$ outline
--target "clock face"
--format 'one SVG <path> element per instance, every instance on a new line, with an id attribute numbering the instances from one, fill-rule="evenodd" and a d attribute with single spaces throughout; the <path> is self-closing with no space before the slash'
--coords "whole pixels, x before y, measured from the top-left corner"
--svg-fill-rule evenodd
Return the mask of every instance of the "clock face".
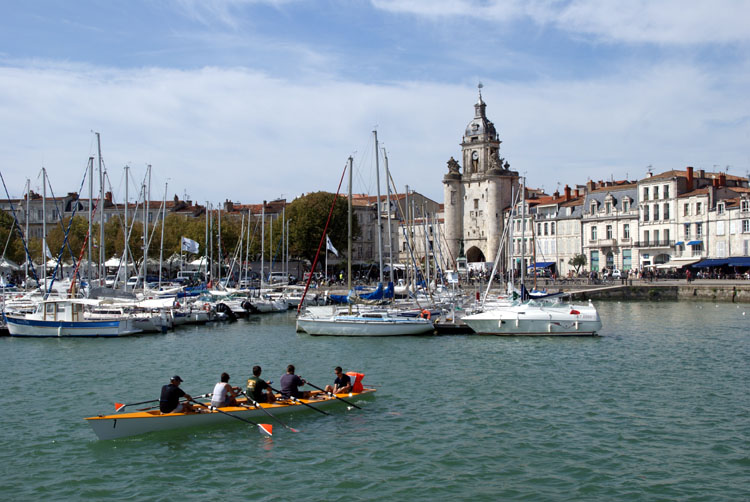
<path id="1" fill-rule="evenodd" d="M 472 154 L 472 158 L 475 160 L 477 160 L 479 156 L 478 152 L 476 151 L 475 150 Z"/>

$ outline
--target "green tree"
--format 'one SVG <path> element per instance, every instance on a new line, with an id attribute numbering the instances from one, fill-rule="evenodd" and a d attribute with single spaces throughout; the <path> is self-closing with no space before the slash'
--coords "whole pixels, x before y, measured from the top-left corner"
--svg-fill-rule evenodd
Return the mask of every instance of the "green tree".
<path id="1" fill-rule="evenodd" d="M 580 267 L 587 265 L 587 257 L 583 254 L 576 254 L 570 259 L 568 263 L 572 266 L 574 266 L 577 274 L 580 272 Z"/>
<path id="2" fill-rule="evenodd" d="M 315 192 L 296 199 L 288 207 L 286 213 L 291 222 L 289 232 L 291 254 L 304 258 L 312 262 L 318 249 L 328 216 L 335 194 L 326 192 Z M 348 230 L 347 216 L 348 212 L 346 197 L 339 197 L 336 202 L 328 229 L 328 233 L 332 241 L 338 243 L 346 242 Z M 353 238 L 359 236 L 360 230 L 356 218 L 353 218 Z M 276 230 L 274 230 L 274 240 L 276 237 Z"/>

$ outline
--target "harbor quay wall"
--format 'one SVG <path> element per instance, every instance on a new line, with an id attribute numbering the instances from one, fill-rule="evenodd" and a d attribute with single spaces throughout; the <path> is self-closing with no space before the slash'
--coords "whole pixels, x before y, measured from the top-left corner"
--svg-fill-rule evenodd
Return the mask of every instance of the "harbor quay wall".
<path id="1" fill-rule="evenodd" d="M 750 284 L 669 284 L 647 283 L 634 285 L 618 285 L 605 287 L 589 288 L 574 291 L 570 291 L 574 299 L 583 300 L 648 300 L 652 301 L 669 300 L 694 301 L 709 301 L 743 303 L 750 303 Z"/>

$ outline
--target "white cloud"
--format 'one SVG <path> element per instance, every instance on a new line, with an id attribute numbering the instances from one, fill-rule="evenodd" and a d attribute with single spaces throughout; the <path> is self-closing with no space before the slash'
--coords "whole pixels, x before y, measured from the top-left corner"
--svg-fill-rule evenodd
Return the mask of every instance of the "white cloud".
<path id="1" fill-rule="evenodd" d="M 27 176 L 34 178 L 41 165 L 47 166 L 57 193 L 77 190 L 88 156 L 94 153 L 90 130 L 101 131 L 104 156 L 113 181 L 126 163 L 134 167 L 134 175 L 148 163 L 153 165 L 155 187 L 170 177 L 170 194 L 187 192 L 196 200 L 255 202 L 284 195 L 290 199 L 306 191 L 334 190 L 348 155 L 356 150 L 355 163 L 372 162 L 371 131 L 375 125 L 389 152 L 390 166 L 400 190 L 405 184 L 442 202 L 442 179 L 449 156 L 460 158 L 461 135 L 472 117 L 476 91 L 475 86 L 417 82 L 369 85 L 323 77 L 317 82 L 278 79 L 246 69 L 203 68 L 195 71 L 152 68 L 129 70 L 39 63 L 0 67 L 0 99 L 1 168 L 11 190 L 18 196 Z M 527 173 L 530 183 L 554 191 L 556 183 L 583 183 L 589 178 L 601 179 L 643 176 L 649 163 L 659 170 L 732 164 L 734 174 L 743 174 L 750 164 L 746 147 L 750 129 L 746 93 L 750 72 L 745 66 L 728 75 L 715 75 L 678 63 L 645 68 L 629 68 L 616 75 L 584 81 L 501 82 L 484 79 L 488 116 L 495 122 L 503 142 L 502 152 L 514 169 Z M 374 190 L 371 170 L 359 175 L 355 191 Z"/>
<path id="2" fill-rule="evenodd" d="M 568 32 L 592 36 L 596 39 L 615 42 L 664 44 L 681 46 L 708 43 L 746 43 L 750 38 L 747 22 L 750 17 L 750 3 L 746 0 L 718 0 L 711 2 L 685 2 L 681 0 L 627 0 L 530 0 L 525 2 L 496 0 L 371 0 L 375 7 L 392 12 L 407 13 L 430 18 L 461 16 L 503 22 L 508 22 L 525 18 L 541 25 L 549 25 Z"/>

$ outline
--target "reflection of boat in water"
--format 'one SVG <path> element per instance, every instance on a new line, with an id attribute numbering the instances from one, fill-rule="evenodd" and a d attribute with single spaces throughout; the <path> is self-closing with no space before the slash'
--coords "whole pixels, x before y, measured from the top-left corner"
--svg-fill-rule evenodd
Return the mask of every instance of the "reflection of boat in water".
<path id="1" fill-rule="evenodd" d="M 200 412 L 162 414 L 159 410 L 141 411 L 137 412 L 96 416 L 85 418 L 100 440 L 117 439 L 151 432 L 198 426 L 219 424 L 236 421 L 232 416 L 253 421 L 266 421 L 270 418 L 266 412 L 279 416 L 306 411 L 313 412 L 305 404 L 321 410 L 346 406 L 346 402 L 319 391 L 313 391 L 313 399 L 301 399 L 297 401 L 281 400 L 274 403 L 259 404 L 263 409 L 247 404 L 246 398 L 238 399 L 239 406 L 221 407 L 222 412 L 200 408 Z M 359 392 L 339 396 L 351 402 L 374 396 L 375 388 L 364 388 Z"/>
<path id="2" fill-rule="evenodd" d="M 576 305 L 564 303 L 552 303 L 534 300 L 490 310 L 484 312 L 463 317 L 463 321 L 477 333 L 482 334 L 507 335 L 535 335 L 540 336 L 579 335 L 595 335 L 602 326 L 600 318 L 596 309 L 590 301 L 588 305 Z"/>

